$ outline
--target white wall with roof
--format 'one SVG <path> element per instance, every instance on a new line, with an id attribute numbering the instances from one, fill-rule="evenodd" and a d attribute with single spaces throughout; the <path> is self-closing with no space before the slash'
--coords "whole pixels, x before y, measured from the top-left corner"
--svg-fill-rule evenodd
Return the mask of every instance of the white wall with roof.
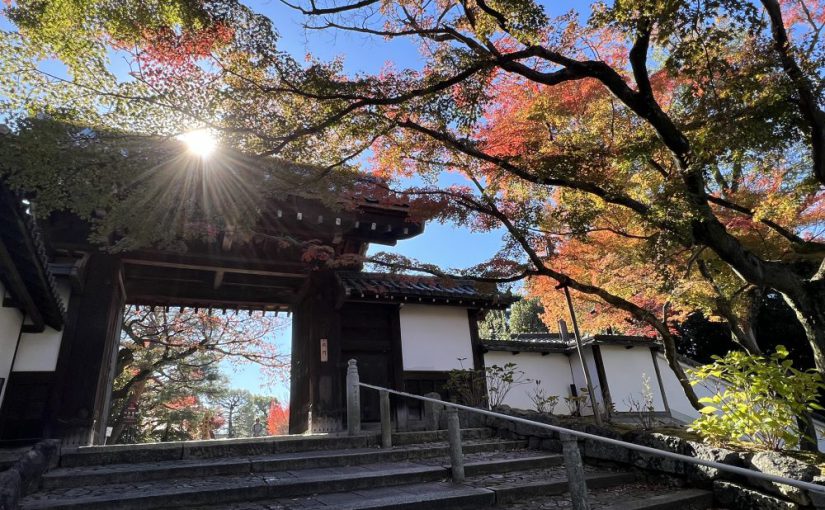
<path id="1" fill-rule="evenodd" d="M 572 385 L 580 397 L 587 386 L 580 358 L 575 349 L 565 353 L 548 353 L 544 356 L 539 352 L 521 352 L 515 355 L 511 352 L 491 350 L 484 355 L 486 366 L 497 365 L 501 366 L 511 362 L 516 364 L 518 370 L 524 372 L 524 379 L 539 380 L 547 395 L 559 395 L 559 403 L 555 410 L 555 414 L 569 414 L 569 407 L 563 399 L 572 395 Z M 630 411 L 630 406 L 625 402 L 632 398 L 642 400 L 642 374 L 648 374 L 656 411 L 665 411 L 664 404 L 650 350 L 645 346 L 638 346 L 628 350 L 625 346 L 601 345 L 601 352 L 608 384 L 616 410 L 620 412 Z M 534 409 L 534 402 L 529 398 L 535 384 L 515 386 L 507 395 L 504 404 L 521 409 Z M 603 382 L 599 380 L 597 368 L 592 346 L 585 345 L 582 354 L 588 369 L 598 405 L 603 408 L 602 386 Z M 580 410 L 583 415 L 592 415 L 592 408 L 588 406 Z"/>
<path id="2" fill-rule="evenodd" d="M 27 320 L 17 308 L 0 306 L 0 378 L 4 379 L 3 387 L 0 391 L 0 406 L 2 405 L 11 372 L 52 372 L 56 369 L 57 361 L 62 339 L 62 332 L 47 326 L 43 332 L 37 333 L 24 333 L 20 330 Z M 58 293 L 64 304 L 68 303 L 71 291 L 69 283 L 64 280 L 57 280 L 57 287 Z M 0 299 L 6 295 L 2 283 L 0 283 Z"/>
<path id="3" fill-rule="evenodd" d="M 643 391 L 642 378 L 643 373 L 649 376 L 655 411 L 665 411 L 663 388 L 672 417 L 686 424 L 697 418 L 699 414 L 690 403 L 663 353 L 657 352 L 655 354 L 661 377 L 661 388 L 657 377 L 650 349 L 645 346 L 636 346 L 629 349 L 622 345 L 606 345 L 602 344 L 600 348 L 611 397 L 618 412 L 628 412 L 627 398 L 632 396 L 639 400 Z M 523 371 L 525 378 L 542 381 L 541 386 L 547 394 L 561 396 L 554 412 L 560 415 L 569 413 L 563 398 L 570 395 L 570 384 L 575 384 L 578 389 L 585 386 L 581 365 L 577 354 L 551 353 L 543 356 L 538 352 L 521 352 L 515 355 L 511 352 L 491 350 L 484 355 L 485 366 L 504 365 L 511 362 L 516 364 L 518 370 Z M 534 389 L 532 384 L 513 386 L 503 403 L 517 409 L 535 409 L 528 393 Z M 717 385 L 724 386 L 721 380 L 697 385 L 693 388 L 699 398 L 712 395 L 716 390 Z M 585 345 L 584 356 L 588 363 L 594 385 L 599 384 L 592 349 Z M 825 452 L 825 422 L 815 420 L 818 436 L 819 450 Z M 683 370 L 689 369 L 691 365 L 680 363 Z M 602 393 L 596 387 L 596 393 L 599 397 Z M 593 414 L 589 408 L 583 414 Z"/>

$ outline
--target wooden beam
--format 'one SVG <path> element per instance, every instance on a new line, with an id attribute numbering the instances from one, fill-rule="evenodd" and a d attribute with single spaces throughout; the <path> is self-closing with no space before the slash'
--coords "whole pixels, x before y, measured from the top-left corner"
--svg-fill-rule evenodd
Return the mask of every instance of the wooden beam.
<path id="1" fill-rule="evenodd" d="M 228 263 L 218 265 L 214 264 L 214 259 L 212 264 L 198 263 L 194 261 L 154 260 L 130 257 L 124 257 L 123 262 L 127 264 L 184 269 L 211 271 L 221 271 L 233 273 L 249 274 L 271 276 L 281 276 L 299 278 L 305 278 L 306 274 L 298 272 L 288 272 L 266 269 L 261 266 L 253 264 L 245 264 L 250 267 L 244 267 Z"/>
<path id="2" fill-rule="evenodd" d="M 291 304 L 294 298 L 295 293 L 281 289 L 259 288 L 246 288 L 230 286 L 224 286 L 219 289 L 214 289 L 212 284 L 199 284 L 172 282 L 173 285 L 159 287 L 158 282 L 145 280 L 137 281 L 126 281 L 127 292 L 126 301 L 133 304 L 151 304 L 190 305 L 197 303 L 203 305 L 210 305 L 216 308 L 226 307 L 233 308 L 237 305 L 245 306 L 250 305 L 262 306 L 266 305 Z"/>

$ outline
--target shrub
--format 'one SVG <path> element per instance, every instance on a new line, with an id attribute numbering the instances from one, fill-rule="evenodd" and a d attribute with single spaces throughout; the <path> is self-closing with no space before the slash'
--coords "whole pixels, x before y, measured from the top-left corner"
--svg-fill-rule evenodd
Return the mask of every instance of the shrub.
<path id="1" fill-rule="evenodd" d="M 809 411 L 823 409 L 816 402 L 820 390 L 824 387 L 821 377 L 813 370 L 801 371 L 793 368 L 786 347 L 779 345 L 774 353 L 767 357 L 750 355 L 743 352 L 733 351 L 723 357 L 713 356 L 714 362 L 689 371 L 694 386 L 703 382 L 713 390 L 713 395 L 699 399 L 706 406 L 700 410 L 701 416 L 691 424 L 691 430 L 698 432 L 709 443 L 745 443 L 761 448 L 774 450 L 797 447 L 804 435 L 796 419 Z"/>
<path id="2" fill-rule="evenodd" d="M 491 365 L 484 370 L 454 369 L 449 372 L 446 387 L 450 394 L 454 396 L 459 403 L 475 407 L 489 405 L 492 409 L 500 406 L 513 386 L 528 382 L 524 377 L 524 372 L 517 370 L 516 363 L 508 363 L 503 366 Z"/>
<path id="3" fill-rule="evenodd" d="M 545 413 L 552 414 L 559 401 L 559 396 L 553 395 L 548 395 L 544 389 L 540 387 L 541 381 L 539 380 L 534 380 L 535 386 L 528 394 L 528 396 L 533 403 L 536 411 L 540 413 Z"/>
<path id="4" fill-rule="evenodd" d="M 517 369 L 516 363 L 507 363 L 502 367 L 497 365 L 493 365 L 486 368 L 486 379 L 490 401 L 490 405 L 493 409 L 502 405 L 507 395 L 514 385 L 527 384 L 529 380 L 524 378 L 524 372 Z"/>
<path id="5" fill-rule="evenodd" d="M 485 390 L 485 374 L 483 370 L 463 369 L 453 369 L 448 374 L 448 379 L 445 386 L 450 395 L 451 399 L 458 403 L 474 407 L 486 407 L 487 397 Z"/>
<path id="6" fill-rule="evenodd" d="M 582 411 L 588 404 L 588 399 L 586 395 L 571 396 L 565 397 L 564 400 L 567 406 L 569 415 L 579 417 L 577 416 L 582 416 Z"/>

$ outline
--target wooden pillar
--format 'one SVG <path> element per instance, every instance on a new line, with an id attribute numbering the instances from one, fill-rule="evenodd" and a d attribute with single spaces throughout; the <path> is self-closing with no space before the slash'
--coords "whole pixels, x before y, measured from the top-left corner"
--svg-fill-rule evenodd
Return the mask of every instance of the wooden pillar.
<path id="1" fill-rule="evenodd" d="M 97 253 L 90 255 L 86 265 L 85 278 L 80 288 L 73 292 L 57 364 L 52 399 L 49 435 L 64 439 L 64 444 L 73 445 L 100 444 L 104 442 L 109 410 L 112 385 L 121 329 L 125 296 L 122 284 L 122 267 L 118 257 L 107 254 Z"/>
<path id="2" fill-rule="evenodd" d="M 291 413 L 295 412 L 296 416 L 290 418 L 290 433 L 315 432 L 332 432 L 342 430 L 344 417 L 344 380 L 347 360 L 340 360 L 340 308 L 343 302 L 340 282 L 333 271 L 316 271 L 311 274 L 299 295 L 295 309 L 295 320 L 301 324 L 293 333 L 293 360 Z"/>
<path id="3" fill-rule="evenodd" d="M 597 375 L 605 409 L 605 413 L 608 418 L 610 418 L 614 405 L 609 388 L 609 386 L 602 356 L 600 346 L 594 343 L 592 347 L 592 350 L 597 371 Z"/>
<path id="4" fill-rule="evenodd" d="M 306 432 L 309 427 L 310 398 L 308 356 L 309 334 L 308 330 L 311 312 L 310 299 L 300 299 L 293 305 L 292 314 L 292 340 L 290 378 L 290 413 L 289 434 L 300 434 Z"/>

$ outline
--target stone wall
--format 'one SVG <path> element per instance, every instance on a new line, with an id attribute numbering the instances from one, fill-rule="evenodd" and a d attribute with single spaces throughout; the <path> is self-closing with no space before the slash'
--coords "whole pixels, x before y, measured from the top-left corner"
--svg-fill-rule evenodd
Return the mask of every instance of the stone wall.
<path id="1" fill-rule="evenodd" d="M 632 468 L 643 475 L 654 477 L 665 476 L 675 478 L 688 485 L 713 490 L 717 506 L 733 509 L 766 509 L 789 510 L 815 508 L 825 510 L 825 498 L 793 487 L 750 479 L 712 468 L 704 467 L 587 439 L 579 439 L 580 450 L 586 462 Z M 517 410 L 504 407 L 498 411 L 509 415 L 564 427 L 684 455 L 808 482 L 819 483 L 825 486 L 825 479 L 817 466 L 804 462 L 780 452 L 747 452 L 720 448 L 670 435 L 640 431 L 623 432 L 609 426 L 599 426 L 579 421 L 565 420 L 562 424 L 557 417 L 530 411 Z M 486 416 L 483 424 L 495 430 L 500 437 L 527 440 L 530 447 L 556 452 L 561 451 L 561 444 L 555 432 L 535 426 Z"/>
<path id="2" fill-rule="evenodd" d="M 0 472 L 0 510 L 16 510 L 19 506 L 19 498 L 38 487 L 42 473 L 58 465 L 60 440 L 45 440 L 38 443 L 32 448 L 22 452 L 19 458 L 8 468 Z"/>

